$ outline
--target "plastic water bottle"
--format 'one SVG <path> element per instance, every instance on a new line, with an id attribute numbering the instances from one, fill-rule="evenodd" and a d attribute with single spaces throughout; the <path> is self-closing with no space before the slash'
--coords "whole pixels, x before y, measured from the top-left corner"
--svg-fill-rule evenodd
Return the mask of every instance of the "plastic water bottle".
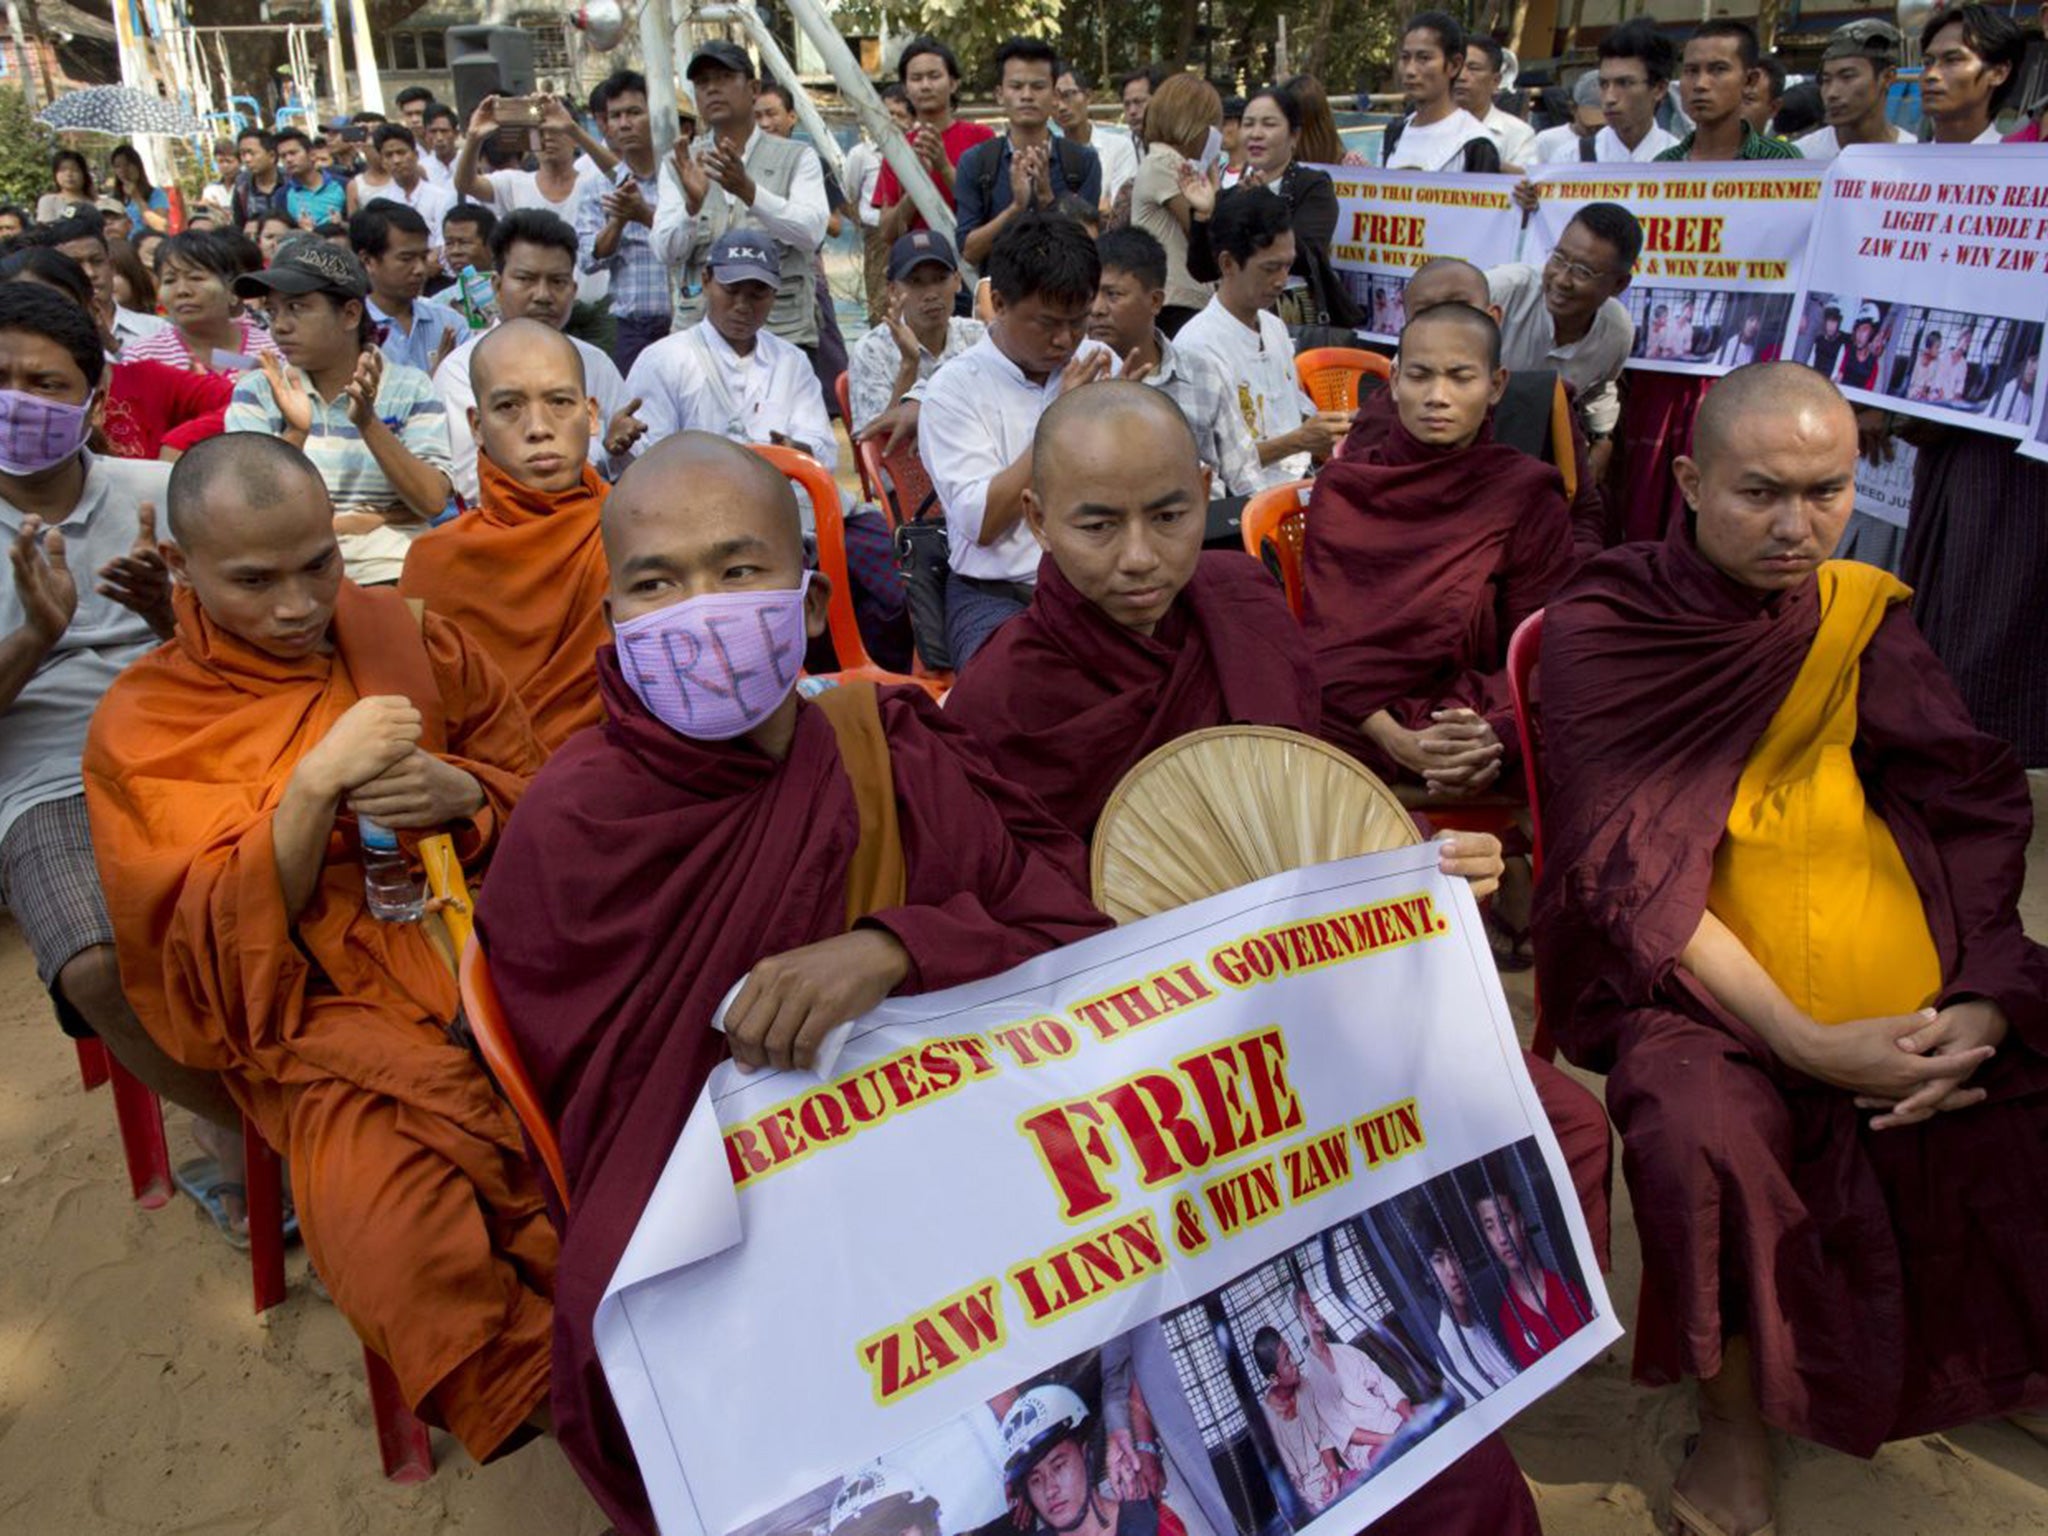
<path id="1" fill-rule="evenodd" d="M 472 330 L 480 331 L 488 328 L 496 314 L 496 300 L 494 287 L 490 277 L 480 272 L 472 265 L 466 265 L 459 275 L 458 288 L 460 306 Z"/>
<path id="2" fill-rule="evenodd" d="M 423 878 L 406 855 L 394 831 L 368 818 L 358 817 L 358 828 L 364 867 L 365 892 L 369 911 L 377 920 L 406 924 L 420 920 L 425 912 L 425 890 Z"/>

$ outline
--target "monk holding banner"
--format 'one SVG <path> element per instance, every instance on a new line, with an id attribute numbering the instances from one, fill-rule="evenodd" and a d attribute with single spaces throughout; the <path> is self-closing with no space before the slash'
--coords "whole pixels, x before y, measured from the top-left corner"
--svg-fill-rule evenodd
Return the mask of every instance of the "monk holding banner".
<path id="1" fill-rule="evenodd" d="M 1400 420 L 1382 443 L 1361 455 L 1331 461 L 1317 478 L 1306 515 L 1304 622 L 1323 684 L 1323 737 L 1357 756 L 1384 777 L 1420 782 L 1437 795 L 1462 796 L 1488 789 L 1520 758 L 1505 675 L 1506 641 L 1523 618 L 1540 608 L 1574 566 L 1571 527 L 1557 470 L 1492 439 L 1491 414 L 1507 387 L 1499 328 L 1488 314 L 1462 304 L 1440 304 L 1410 319 L 1402 332 L 1389 389 Z"/>
<path id="2" fill-rule="evenodd" d="M 556 1429 L 572 1460 L 622 1530 L 650 1532 L 653 1520 L 591 1337 L 595 1308 L 703 1086 L 728 1051 L 742 1066 L 808 1066 L 825 1034 L 897 992 L 938 990 L 998 972 L 1108 925 L 1081 892 L 1081 845 L 988 766 L 979 749 L 918 690 L 849 685 L 804 701 L 794 690 L 806 642 L 825 631 L 828 580 L 804 569 L 798 509 L 788 481 L 754 453 L 703 433 L 680 433 L 655 445 L 624 474 L 603 509 L 614 643 L 597 660 L 606 724 L 561 748 L 535 783 L 495 862 L 478 914 L 492 973 L 520 1050 L 558 1133 L 569 1182 L 554 1383 Z M 696 659 L 717 652 L 731 664 L 721 679 Z M 712 1022 L 729 991 L 722 1038 Z"/>
<path id="3" fill-rule="evenodd" d="M 1735 370 L 1707 393 L 1678 476 L 1693 516 L 1658 544 L 1633 544 L 1599 556 L 1547 610 L 1541 663 L 1548 849 L 1535 917 L 1543 1008 L 1575 1062 L 1610 1074 L 1607 1099 L 1621 1131 L 1646 1266 L 1636 1372 L 1650 1383 L 1698 1377 L 1702 1434 L 1673 1491 L 1673 1515 L 1688 1532 L 1757 1532 L 1770 1522 L 1768 1424 L 1850 1453 L 2047 1401 L 2048 1203 L 2039 1178 L 2048 1099 L 2048 955 L 2025 937 L 2017 910 L 2030 825 L 2029 791 L 2008 747 L 1978 730 L 1906 610 L 1907 588 L 1877 568 L 1827 560 L 1853 503 L 1857 434 L 1853 413 L 1827 381 L 1791 363 Z"/>
<path id="4" fill-rule="evenodd" d="M 582 356 L 566 335 L 535 320 L 506 321 L 476 344 L 468 370 L 476 401 L 469 409 L 469 425 L 478 447 L 479 505 L 416 540 L 406 562 L 400 590 L 456 624 L 494 660 L 521 697 L 543 751 L 551 752 L 577 731 L 603 719 L 593 661 L 609 634 L 602 605 L 609 585 L 598 521 L 608 488 L 589 462 L 591 441 L 598 428 L 598 404 L 587 392 Z"/>
<path id="5" fill-rule="evenodd" d="M 317 1270 L 358 1335 L 392 1366 L 409 1406 L 452 1430 L 479 1462 L 510 1446 L 546 1409 L 556 1239 L 532 1178 L 517 1123 L 473 1058 L 447 1035 L 458 1001 L 452 968 L 420 923 L 377 920 L 367 901 L 358 829 L 368 817 L 391 829 L 451 831 L 465 861 L 483 857 L 540 759 L 522 708 L 495 666 L 449 623 L 344 580 L 328 494 L 315 467 L 292 446 L 261 434 L 225 434 L 197 445 L 176 464 L 167 490 L 177 634 L 117 677 L 94 717 L 83 760 L 86 795 L 126 993 L 157 1043 L 186 1066 L 219 1073 L 238 1106 L 288 1162 L 303 1233 Z"/>

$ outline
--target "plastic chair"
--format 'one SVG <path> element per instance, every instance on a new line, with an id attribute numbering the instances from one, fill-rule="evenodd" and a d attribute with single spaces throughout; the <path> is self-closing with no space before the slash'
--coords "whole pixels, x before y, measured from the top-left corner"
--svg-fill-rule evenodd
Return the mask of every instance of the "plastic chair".
<path id="1" fill-rule="evenodd" d="M 1551 441 L 1553 461 L 1563 479 L 1565 499 L 1568 505 L 1576 496 L 1578 485 L 1577 465 L 1572 426 L 1572 408 L 1564 381 L 1560 376 L 1555 382 L 1551 418 Z"/>
<path id="2" fill-rule="evenodd" d="M 1383 380 L 1391 378 L 1391 361 L 1386 357 L 1362 348 L 1322 347 L 1303 351 L 1295 358 L 1298 377 L 1302 388 L 1322 411 L 1352 411 L 1358 407 L 1359 383 L 1362 374 L 1371 373 Z"/>
<path id="3" fill-rule="evenodd" d="M 1244 548 L 1254 559 L 1263 561 L 1265 546 L 1270 542 L 1277 553 L 1282 583 L 1291 612 L 1298 621 L 1303 615 L 1302 557 L 1306 527 L 1305 512 L 1313 482 L 1305 478 L 1269 488 L 1253 495 L 1245 504 L 1240 527 Z"/>
<path id="4" fill-rule="evenodd" d="M 459 983 L 463 1013 L 482 1056 L 530 1140 L 565 1214 L 570 1208 L 569 1192 L 557 1137 L 519 1052 L 491 977 L 484 949 L 472 934 L 461 953 Z"/>
<path id="5" fill-rule="evenodd" d="M 834 675 L 843 680 L 860 679 L 891 683 L 916 683 L 936 697 L 944 691 L 935 678 L 901 676 L 876 665 L 865 650 L 855 613 L 845 551 L 843 517 L 838 486 L 829 472 L 808 454 L 778 445 L 748 444 L 753 450 L 779 469 L 808 495 L 813 507 L 820 568 L 832 584 L 828 608 L 828 628 L 840 670 Z"/>
<path id="6" fill-rule="evenodd" d="M 875 497 L 883 509 L 893 529 L 915 519 L 920 510 L 933 500 L 931 482 L 919 456 L 914 438 L 891 453 L 885 452 L 880 438 L 872 438 L 856 444 L 856 457 L 862 468 L 864 480 L 872 479 L 876 488 Z"/>
<path id="7" fill-rule="evenodd" d="M 843 370 L 834 379 L 834 395 L 840 416 L 850 443 L 853 439 L 853 419 L 850 400 L 850 374 Z M 855 459 L 863 500 L 879 502 L 880 494 L 876 484 L 872 479 L 867 461 L 858 453 L 856 444 Z"/>
<path id="8" fill-rule="evenodd" d="M 1524 620 L 1511 637 L 1507 655 L 1508 681 L 1522 755 L 1532 838 L 1532 871 L 1539 878 L 1544 864 L 1537 733 L 1533 707 L 1533 680 L 1541 649 L 1543 613 L 1540 609 Z M 1548 1061 L 1555 1058 L 1556 1046 L 1543 1019 L 1538 1001 L 1530 1051 Z"/>

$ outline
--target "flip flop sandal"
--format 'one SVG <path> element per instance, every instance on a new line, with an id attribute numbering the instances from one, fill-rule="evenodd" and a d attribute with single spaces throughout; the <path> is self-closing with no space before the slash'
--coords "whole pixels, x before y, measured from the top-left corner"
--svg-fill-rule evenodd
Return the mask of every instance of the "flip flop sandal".
<path id="1" fill-rule="evenodd" d="M 179 1164 L 172 1175 L 176 1186 L 191 1198 L 212 1221 L 224 1239 L 239 1251 L 248 1251 L 251 1240 L 245 1226 L 237 1230 L 226 1204 L 229 1198 L 238 1198 L 242 1202 L 246 1222 L 247 1204 L 246 1189 L 242 1183 L 225 1178 L 217 1161 L 211 1157 L 201 1156 Z"/>
<path id="2" fill-rule="evenodd" d="M 1710 1519 L 1682 1494 L 1673 1489 L 1670 1493 L 1670 1513 L 1677 1536 L 1734 1536 L 1731 1532 Z M 1775 1536 L 1775 1521 L 1771 1520 L 1749 1536 Z"/>

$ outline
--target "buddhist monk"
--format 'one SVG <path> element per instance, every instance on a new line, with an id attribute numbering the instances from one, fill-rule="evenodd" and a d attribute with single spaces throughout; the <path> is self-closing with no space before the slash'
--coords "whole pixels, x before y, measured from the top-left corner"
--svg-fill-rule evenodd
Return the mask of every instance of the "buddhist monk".
<path id="1" fill-rule="evenodd" d="M 577 731 L 603 719 L 593 660 L 608 636 L 603 609 L 608 582 L 598 517 L 608 488 L 588 461 L 599 408 L 587 391 L 582 358 L 568 336 L 536 320 L 508 321 L 476 343 L 469 370 L 476 403 L 469 408 L 469 424 L 478 448 L 479 504 L 455 520 L 418 538 L 409 553 L 400 586 L 403 595 L 424 600 L 429 611 L 454 622 L 494 660 L 518 693 L 544 751 L 551 752 Z"/>
<path id="2" fill-rule="evenodd" d="M 458 1010 L 454 975 L 423 923 L 379 921 L 368 908 L 358 831 L 364 818 L 413 833 L 447 830 L 472 864 L 488 852 L 540 757 L 523 711 L 505 678 L 451 623 L 344 580 L 331 503 L 318 471 L 294 446 L 260 434 L 223 434 L 190 449 L 169 477 L 167 561 L 175 577 L 176 636 L 118 676 L 95 714 L 84 753 L 85 792 L 125 990 L 153 1039 L 178 1062 L 220 1074 L 236 1103 L 288 1165 L 307 1250 L 337 1305 L 367 1345 L 391 1364 L 409 1406 L 453 1431 L 478 1461 L 512 1447 L 545 1412 L 556 1244 L 515 1120 L 476 1061 L 446 1033 Z"/>
<path id="3" fill-rule="evenodd" d="M 1304 622 L 1322 680 L 1324 736 L 1390 778 L 1420 783 L 1438 797 L 1460 797 L 1491 788 L 1520 758 L 1505 675 L 1505 642 L 1522 619 L 1542 606 L 1573 565 L 1571 528 L 1557 470 L 1492 439 L 1489 413 L 1506 390 L 1499 327 L 1487 313 L 1463 304 L 1441 304 L 1411 318 L 1402 332 L 1389 391 L 1400 419 L 1382 444 L 1359 456 L 1331 462 L 1317 478 L 1306 516 Z"/>
<path id="4" fill-rule="evenodd" d="M 1549 367 L 1509 371 L 1508 385 L 1494 416 L 1495 439 L 1545 459 L 1553 447 L 1551 422 L 1557 371 Z M 1428 260 L 1409 281 L 1402 297 L 1406 315 L 1412 317 L 1443 304 L 1462 304 L 1484 311 L 1505 327 L 1502 307 L 1492 300 L 1486 272 L 1455 256 Z M 1583 560 L 1611 544 L 1607 507 L 1597 479 L 1578 410 L 1569 414 L 1575 486 L 1569 508 L 1575 556 Z M 1362 379 L 1354 425 L 1338 451 L 1337 458 L 1360 457 L 1385 443 L 1399 419 L 1390 390 L 1369 377 Z M 1503 329 L 1504 349 L 1514 338 Z"/>
<path id="5" fill-rule="evenodd" d="M 1793 364 L 1760 364 L 1734 371 L 1708 391 L 1677 473 L 1691 514 L 1661 542 L 1632 544 L 1601 555 L 1547 609 L 1539 679 L 1544 714 L 1547 856 L 1537 903 L 1537 944 L 1544 1011 L 1573 1061 L 1606 1073 L 1642 1239 L 1645 1273 L 1635 1368 L 1646 1382 L 1698 1379 L 1701 1436 L 1673 1491 L 1673 1514 L 1683 1531 L 1753 1533 L 1771 1520 L 1767 1425 L 1864 1457 L 1885 1441 L 2048 1402 L 2048 1199 L 2040 1180 L 2048 1097 L 2048 955 L 2025 937 L 2017 910 L 2030 825 L 2029 793 L 2010 747 L 1978 730 L 1906 609 L 1907 588 L 1875 567 L 1827 560 L 1853 504 L 1857 424 L 1831 383 Z"/>
<path id="6" fill-rule="evenodd" d="M 553 1397 L 557 1430 L 574 1463 L 622 1530 L 651 1531 L 651 1515 L 591 1340 L 595 1307 L 700 1090 L 728 1051 L 742 1066 L 807 1064 L 822 1035 L 893 993 L 931 991 L 986 976 L 1108 926 L 1083 893 L 1080 843 L 989 767 L 983 753 L 918 690 L 847 686 L 805 701 L 794 690 L 806 642 L 825 631 L 828 580 L 804 570 L 798 506 L 785 476 L 728 440 L 688 431 L 658 442 L 621 477 L 602 513 L 614 641 L 597 660 L 607 721 L 558 750 L 520 808 L 480 903 L 481 934 L 508 1020 L 559 1137 L 569 1182 Z M 720 1034 L 710 1024 L 722 998 L 745 978 Z"/>
<path id="7" fill-rule="evenodd" d="M 1187 732 L 1230 724 L 1267 724 L 1315 734 L 1321 713 L 1311 654 L 1276 585 L 1258 564 L 1238 552 L 1202 552 L 1208 482 L 1192 432 L 1170 398 L 1141 384 L 1105 381 L 1054 403 L 1040 419 L 1033 445 L 1034 481 L 1022 496 L 1026 524 L 1044 551 L 1032 605 L 991 640 L 981 660 L 948 697 L 946 714 L 981 738 L 1000 772 L 1026 786 L 1077 833 L 1088 836 L 1117 781 L 1148 753 Z M 1525 1054 L 1525 1062 L 1563 1149 L 1604 1266 L 1608 1232 L 1609 1133 L 1599 1101 L 1550 1063 Z M 1505 1448 L 1490 1442 L 1400 1512 L 1419 1529 L 1508 1531 L 1518 1526 L 1491 1518 L 1526 1499 Z M 1462 832 L 1441 842 L 1441 869 L 1487 893 L 1501 872 L 1499 842 L 1487 834 Z M 1506 1476 L 1485 1467 L 1497 1454 Z"/>

